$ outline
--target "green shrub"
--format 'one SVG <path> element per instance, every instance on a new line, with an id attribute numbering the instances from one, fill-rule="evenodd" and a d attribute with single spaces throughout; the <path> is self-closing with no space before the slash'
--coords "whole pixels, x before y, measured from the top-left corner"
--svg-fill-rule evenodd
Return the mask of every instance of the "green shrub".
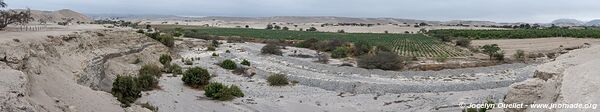
<path id="1" fill-rule="evenodd" d="M 158 87 L 158 79 L 155 77 L 149 74 L 140 74 L 136 79 L 137 84 L 139 88 L 143 91 L 148 91 Z"/>
<path id="2" fill-rule="evenodd" d="M 264 54 L 282 55 L 283 54 L 279 47 L 277 45 L 273 44 L 269 44 L 265 45 L 262 49 L 261 47 L 261 53 Z"/>
<path id="3" fill-rule="evenodd" d="M 220 65 L 222 68 L 232 70 L 236 68 L 237 68 L 237 66 L 235 62 L 231 60 L 227 59 L 228 60 L 224 60 Z"/>
<path id="4" fill-rule="evenodd" d="M 217 47 L 221 44 L 216 40 L 212 40 L 212 46 Z"/>
<path id="5" fill-rule="evenodd" d="M 141 75 L 147 74 L 152 76 L 161 77 L 162 73 L 161 75 L 162 71 L 161 68 L 156 65 L 146 64 L 148 65 L 141 66 L 143 67 L 139 70 L 138 74 Z"/>
<path id="6" fill-rule="evenodd" d="M 175 64 L 171 65 L 169 69 L 170 71 L 170 73 L 172 73 L 176 75 L 178 74 L 182 74 L 182 69 L 179 65 Z"/>
<path id="7" fill-rule="evenodd" d="M 182 81 L 183 81 L 185 85 L 193 87 L 200 87 L 205 85 L 208 84 L 211 77 L 207 70 L 199 67 L 194 67 L 185 71 L 184 75 L 183 73 Z"/>
<path id="8" fill-rule="evenodd" d="M 230 50 L 227 50 L 224 52 L 229 53 L 230 53 Z"/>
<path id="9" fill-rule="evenodd" d="M 525 56 L 525 52 L 522 50 L 517 50 L 515 54 L 514 53 L 513 58 L 519 61 L 525 61 L 527 57 Z"/>
<path id="10" fill-rule="evenodd" d="M 175 40 L 172 35 L 160 35 L 159 39 L 158 40 L 163 44 L 168 47 L 172 47 L 174 46 L 174 42 Z"/>
<path id="11" fill-rule="evenodd" d="M 289 84 L 288 80 L 286 75 L 280 74 L 275 74 L 267 77 L 267 82 L 270 84 L 268 85 L 275 86 L 284 86 Z"/>
<path id="12" fill-rule="evenodd" d="M 159 62 L 164 65 L 170 63 L 172 60 L 171 56 L 167 54 L 162 54 L 159 59 Z"/>
<path id="13" fill-rule="evenodd" d="M 222 101 L 226 101 L 231 100 L 237 97 L 243 97 L 244 95 L 243 93 L 238 86 L 232 85 L 228 87 L 223 85 L 223 84 L 216 82 L 214 82 L 209 84 L 204 88 L 205 92 L 204 95 L 210 98 Z"/>
<path id="14" fill-rule="evenodd" d="M 332 54 L 331 57 L 334 58 L 344 58 L 348 56 L 348 51 L 349 53 L 350 49 L 346 47 L 338 47 L 330 53 Z"/>
<path id="15" fill-rule="evenodd" d="M 392 70 L 395 70 L 402 69 L 405 61 L 399 56 L 395 53 L 382 51 L 375 54 L 369 54 L 361 56 L 358 59 L 358 66 L 363 68 L 372 69 Z"/>
<path id="16" fill-rule="evenodd" d="M 212 55 L 214 57 L 218 57 L 219 55 L 213 52 Z"/>
<path id="17" fill-rule="evenodd" d="M 252 65 L 251 64 L 248 60 L 244 59 L 240 64 L 248 66 Z"/>
<path id="18" fill-rule="evenodd" d="M 128 76 L 117 76 L 117 77 L 113 83 L 113 87 L 111 90 L 111 94 L 116 97 L 118 101 L 127 106 L 129 106 L 131 102 L 132 104 L 137 98 L 141 97 L 141 90 L 137 85 L 137 84 L 134 77 Z"/>

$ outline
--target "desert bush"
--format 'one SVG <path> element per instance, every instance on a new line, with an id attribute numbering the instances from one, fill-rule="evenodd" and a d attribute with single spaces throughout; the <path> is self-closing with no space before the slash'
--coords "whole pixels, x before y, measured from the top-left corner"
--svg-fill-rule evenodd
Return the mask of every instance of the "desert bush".
<path id="1" fill-rule="evenodd" d="M 526 56 L 525 52 L 522 50 L 517 50 L 515 54 L 513 56 L 514 59 L 520 61 L 525 61 L 527 57 Z"/>
<path id="2" fill-rule="evenodd" d="M 349 53 L 350 49 L 346 47 L 338 47 L 330 53 L 332 54 L 331 57 L 334 58 L 344 58 L 348 56 L 348 51 Z"/>
<path id="3" fill-rule="evenodd" d="M 153 76 L 157 77 L 161 77 L 161 73 L 162 69 L 159 66 L 151 64 L 147 64 L 143 66 L 142 67 L 139 71 L 138 74 L 141 75 L 147 74 Z"/>
<path id="4" fill-rule="evenodd" d="M 216 100 L 225 101 L 231 100 L 237 97 L 243 97 L 244 95 L 243 93 L 238 86 L 232 85 L 228 87 L 222 84 L 217 82 L 214 82 L 209 84 L 204 88 L 205 92 L 204 95 L 208 97 Z"/>
<path id="5" fill-rule="evenodd" d="M 216 50 L 214 46 L 208 46 L 207 49 L 207 51 L 216 51 Z"/>
<path id="6" fill-rule="evenodd" d="M 284 86 L 289 84 L 288 80 L 286 75 L 282 74 L 275 74 L 267 77 L 267 82 L 270 84 L 268 85 L 275 86 Z"/>
<path id="7" fill-rule="evenodd" d="M 172 35 L 168 35 L 168 34 L 166 35 L 160 35 L 160 38 L 158 40 L 163 44 L 168 47 L 172 47 L 174 46 L 174 42 L 175 40 L 173 36 Z"/>
<path id="8" fill-rule="evenodd" d="M 268 44 L 266 45 L 262 48 L 261 49 L 261 53 L 264 54 L 282 55 L 283 54 L 279 47 L 279 46 L 272 44 Z"/>
<path id="9" fill-rule="evenodd" d="M 128 76 L 120 76 L 119 74 L 115 80 L 112 85 L 113 85 L 113 88 L 111 90 L 111 94 L 116 97 L 117 97 L 117 100 L 126 106 L 129 106 L 131 102 L 132 104 L 137 98 L 141 97 L 141 89 L 138 87 L 137 82 L 136 82 L 134 77 Z"/>
<path id="10" fill-rule="evenodd" d="M 505 57 L 504 56 L 505 53 L 503 52 L 497 52 L 499 53 L 492 54 L 492 57 L 497 60 L 499 61 L 503 61 Z"/>
<path id="11" fill-rule="evenodd" d="M 392 52 L 380 51 L 378 53 L 374 54 L 369 54 L 361 56 L 358 59 L 358 66 L 363 68 L 372 69 L 392 70 L 395 70 L 402 69 L 405 62 L 402 58 L 395 53 Z"/>
<path id="12" fill-rule="evenodd" d="M 184 75 L 183 73 L 182 81 L 183 81 L 185 85 L 193 87 L 200 87 L 205 85 L 208 84 L 211 77 L 207 70 L 199 67 L 194 67 L 185 71 Z"/>
<path id="13" fill-rule="evenodd" d="M 320 41 L 314 38 L 310 38 L 310 39 L 305 40 L 301 42 L 296 46 L 299 47 L 312 49 L 315 49 L 316 44 Z"/>
<path id="14" fill-rule="evenodd" d="M 290 29 L 287 27 L 283 27 L 282 30 L 286 30 L 286 31 Z"/>
<path id="15" fill-rule="evenodd" d="M 170 73 L 176 74 L 177 75 L 178 74 L 182 74 L 182 67 L 180 67 L 180 66 L 176 64 L 171 64 L 173 65 L 170 65 L 169 69 Z"/>
<path id="16" fill-rule="evenodd" d="M 213 52 L 212 55 L 214 57 L 220 56 L 219 55 Z"/>
<path id="17" fill-rule="evenodd" d="M 316 31 L 318 30 L 314 27 L 310 27 L 309 29 L 306 29 L 306 31 Z"/>
<path id="18" fill-rule="evenodd" d="M 249 66 L 252 64 L 247 60 L 245 59 L 239 64 Z"/>
<path id="19" fill-rule="evenodd" d="M 470 46 L 471 42 L 471 40 L 466 38 L 460 38 L 456 40 L 456 45 L 458 46 L 465 47 L 466 48 Z"/>
<path id="20" fill-rule="evenodd" d="M 172 60 L 171 56 L 167 54 L 162 54 L 159 59 L 159 62 L 164 65 L 167 64 L 169 64 Z"/>
<path id="21" fill-rule="evenodd" d="M 216 40 L 212 40 L 211 45 L 215 47 L 219 47 L 219 46 L 221 43 Z"/>
<path id="22" fill-rule="evenodd" d="M 321 63 L 326 64 L 329 62 L 329 56 L 328 56 L 324 53 L 317 53 L 316 58 L 317 56 L 317 62 Z"/>
<path id="23" fill-rule="evenodd" d="M 351 50 L 352 50 L 354 56 L 359 56 L 365 54 L 369 52 L 371 48 L 371 46 L 363 42 L 358 42 L 354 43 L 354 45 Z"/>
<path id="24" fill-rule="evenodd" d="M 231 53 L 230 50 L 226 50 L 225 53 Z"/>
<path id="25" fill-rule="evenodd" d="M 268 24 L 265 29 L 270 30 L 274 28 L 273 25 L 269 24 Z"/>
<path id="26" fill-rule="evenodd" d="M 137 84 L 140 89 L 140 90 L 144 91 L 148 91 L 158 87 L 158 79 L 155 77 L 149 74 L 140 74 L 136 79 Z"/>
<path id="27" fill-rule="evenodd" d="M 221 62 L 220 66 L 225 69 L 233 70 L 233 69 L 237 68 L 237 66 L 235 62 L 231 60 L 227 59 L 228 60 L 223 60 L 225 61 Z"/>
<path id="28" fill-rule="evenodd" d="M 142 33 L 143 35 L 144 31 L 145 30 L 140 29 L 135 32 L 139 33 Z"/>
<path id="29" fill-rule="evenodd" d="M 342 29 L 343 30 L 338 30 L 337 33 L 344 33 L 346 32 Z"/>

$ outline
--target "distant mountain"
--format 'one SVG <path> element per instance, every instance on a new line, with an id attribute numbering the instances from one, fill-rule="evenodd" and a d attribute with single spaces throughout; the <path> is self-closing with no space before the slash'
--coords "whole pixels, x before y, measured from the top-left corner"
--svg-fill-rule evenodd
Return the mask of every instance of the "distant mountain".
<path id="1" fill-rule="evenodd" d="M 592 20 L 584 24 L 587 26 L 600 26 L 600 19 L 594 19 L 596 20 Z"/>
<path id="2" fill-rule="evenodd" d="M 577 26 L 584 25 L 584 22 L 574 19 L 558 19 L 553 21 L 550 23 L 558 26 Z"/>

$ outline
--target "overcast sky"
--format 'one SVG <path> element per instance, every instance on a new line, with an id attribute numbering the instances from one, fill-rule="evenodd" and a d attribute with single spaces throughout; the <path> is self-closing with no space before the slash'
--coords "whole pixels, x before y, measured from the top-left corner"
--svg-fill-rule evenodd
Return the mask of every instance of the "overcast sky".
<path id="1" fill-rule="evenodd" d="M 600 19 L 600 0 L 5 0 L 10 8 L 23 8 L 27 7 L 33 9 L 49 10 L 70 9 L 88 14 L 145 14 L 168 15 L 197 16 L 242 16 L 246 17 L 269 16 L 333 16 L 356 17 L 388 17 L 412 19 L 439 20 L 437 21 L 456 20 L 487 20 L 499 22 L 549 22 L 555 19 L 566 18 L 572 18 L 587 21 L 593 19 Z"/>

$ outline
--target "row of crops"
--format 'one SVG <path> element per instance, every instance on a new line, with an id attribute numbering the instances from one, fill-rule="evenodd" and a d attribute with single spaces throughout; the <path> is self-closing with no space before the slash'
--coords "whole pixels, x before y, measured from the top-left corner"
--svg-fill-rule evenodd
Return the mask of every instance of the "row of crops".
<path id="1" fill-rule="evenodd" d="M 600 29 L 564 29 L 559 28 L 555 29 L 526 29 L 504 30 L 462 30 L 452 29 L 432 30 L 427 33 L 433 35 L 439 36 L 460 37 L 466 37 L 472 39 L 515 39 L 532 38 L 555 37 L 566 37 L 589 38 L 600 38 Z"/>
<path id="2" fill-rule="evenodd" d="M 314 38 L 320 40 L 330 40 L 335 39 L 348 41 L 365 43 L 371 45 L 377 45 L 386 46 L 396 51 L 399 55 L 404 56 L 427 57 L 453 57 L 464 56 L 468 54 L 467 52 L 453 46 L 445 44 L 436 38 L 425 36 L 421 34 L 392 34 L 370 33 L 341 33 L 319 32 L 288 31 L 280 30 L 249 29 L 246 28 L 197 28 L 193 29 L 187 29 L 195 32 L 206 33 L 211 35 L 226 36 L 236 36 L 257 38 L 270 39 L 300 40 Z"/>

